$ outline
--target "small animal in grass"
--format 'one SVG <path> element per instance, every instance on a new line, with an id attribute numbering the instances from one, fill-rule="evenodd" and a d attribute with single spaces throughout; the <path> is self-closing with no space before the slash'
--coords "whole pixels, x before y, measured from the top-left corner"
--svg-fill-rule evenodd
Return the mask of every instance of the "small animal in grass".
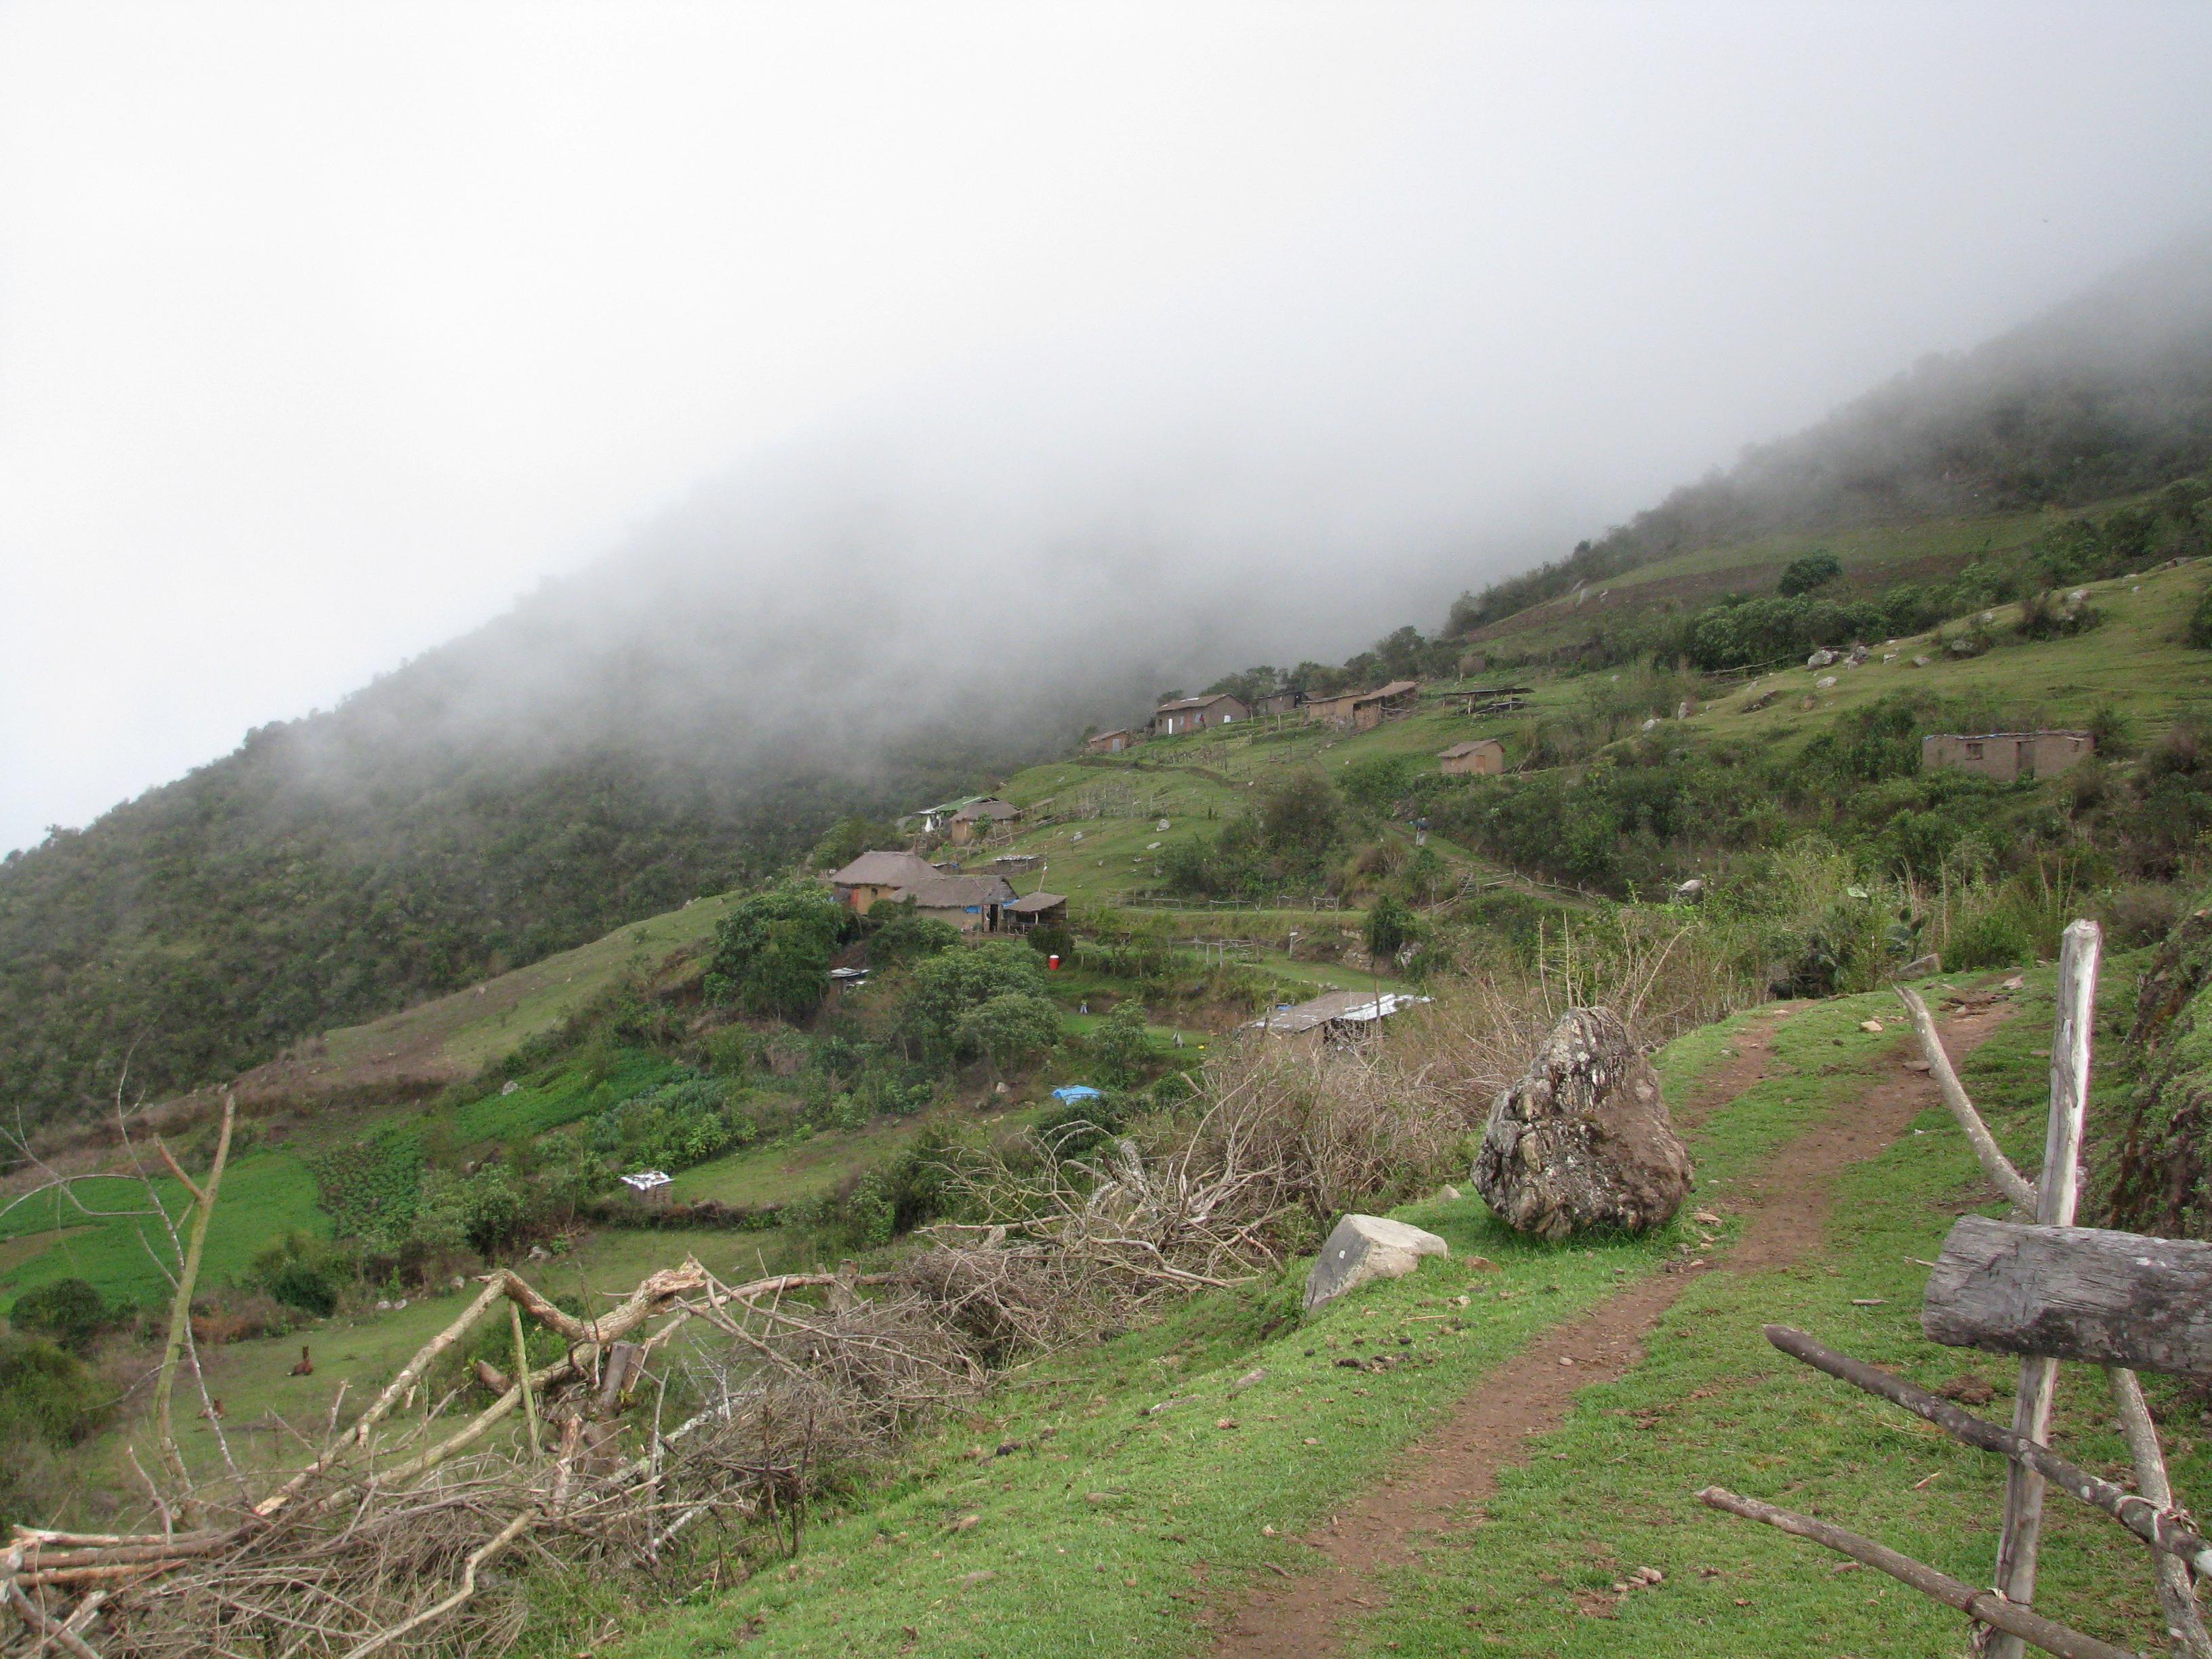
<path id="1" fill-rule="evenodd" d="M 302 1346 L 301 1360 L 292 1367 L 288 1374 L 293 1376 L 312 1376 L 314 1369 L 307 1344 Z"/>
<path id="2" fill-rule="evenodd" d="M 206 1407 L 203 1408 L 202 1415 L 212 1420 L 222 1419 L 225 1414 L 223 1404 L 220 1397 L 210 1398 Z"/>

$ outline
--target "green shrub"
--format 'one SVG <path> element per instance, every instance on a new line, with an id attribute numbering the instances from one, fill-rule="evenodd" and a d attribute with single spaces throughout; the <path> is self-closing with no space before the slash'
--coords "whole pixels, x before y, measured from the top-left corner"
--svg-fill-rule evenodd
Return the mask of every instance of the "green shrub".
<path id="1" fill-rule="evenodd" d="M 82 1278 L 64 1278 L 22 1293 L 15 1302 L 9 1316 L 17 1329 L 46 1339 L 78 1354 L 86 1352 L 98 1335 L 112 1322 L 112 1314 L 98 1289 Z"/>
<path id="2" fill-rule="evenodd" d="M 957 946 L 961 939 L 957 930 L 944 921 L 919 916 L 911 903 L 874 907 L 868 920 L 875 925 L 867 940 L 868 960 L 872 968 L 888 968 L 918 961 Z"/>
<path id="3" fill-rule="evenodd" d="M 1152 1051 L 1145 1006 L 1132 998 L 1118 1003 L 1088 1039 L 1088 1048 L 1100 1083 L 1121 1088 L 1134 1087 L 1152 1066 Z"/>
<path id="4" fill-rule="evenodd" d="M 926 1065 L 941 1069 L 973 1050 L 972 1042 L 981 1035 L 975 1027 L 963 1030 L 963 1018 L 997 997 L 1017 996 L 1044 1000 L 1048 988 L 1045 967 L 1036 953 L 1017 940 L 994 940 L 975 947 L 945 952 L 915 964 L 900 1003 L 895 1025 L 899 1036 Z"/>
<path id="5" fill-rule="evenodd" d="M 1793 597 L 1811 592 L 1840 579 L 1843 571 L 1840 562 L 1832 553 L 1821 550 L 1792 561 L 1784 569 L 1778 583 L 1777 592 L 1784 597 Z"/>
<path id="6" fill-rule="evenodd" d="M 57 1448 L 81 1443 L 103 1425 L 119 1400 L 119 1391 L 68 1350 L 36 1335 L 0 1334 L 0 1446 L 22 1437 L 34 1437 Z"/>
<path id="7" fill-rule="evenodd" d="M 1993 906 L 1969 917 L 1951 930 L 1942 952 L 1944 967 L 1954 971 L 2031 964 L 2034 957 L 2034 940 L 2027 921 L 2011 908 Z"/>

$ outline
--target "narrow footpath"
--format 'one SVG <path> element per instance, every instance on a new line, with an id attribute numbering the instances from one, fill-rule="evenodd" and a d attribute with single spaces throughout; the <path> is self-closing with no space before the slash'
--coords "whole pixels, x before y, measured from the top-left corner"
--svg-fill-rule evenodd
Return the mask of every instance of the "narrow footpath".
<path id="1" fill-rule="evenodd" d="M 1220 1608 L 1223 1628 L 1211 1650 L 1217 1659 L 1316 1659 L 1341 1652 L 1344 1626 L 1383 1604 L 1381 1575 L 1413 1559 L 1423 1537 L 1455 1523 L 1455 1512 L 1492 1493 L 1500 1470 L 1524 1460 L 1524 1442 L 1561 1427 L 1580 1389 L 1618 1379 L 1642 1359 L 1645 1337 L 1698 1273 L 1682 1263 L 1624 1288 L 1573 1322 L 1553 1328 L 1483 1379 L 1439 1430 L 1407 1447 L 1395 1474 L 1300 1540 L 1316 1552 L 1314 1569 L 1304 1576 L 1252 1584 L 1242 1600 Z M 1746 1221 L 1741 1237 L 1710 1269 L 1740 1274 L 1786 1267 L 1821 1243 L 1836 1176 L 1850 1165 L 1880 1154 L 1941 1099 L 1931 1078 L 1910 1066 L 1919 1052 L 1910 1042 L 1897 1046 L 1881 1079 L 1849 1109 L 1835 1109 L 1795 1137 L 1730 1192 L 1729 1210 Z M 1689 1129 L 1765 1077 L 1774 1023 L 1791 1012 L 1778 1007 L 1746 1021 L 1729 1060 L 1705 1078 L 1675 1116 L 1678 1127 Z M 1978 1047 L 2014 1009 L 2010 1000 L 1971 1002 L 1939 1024 L 1954 1065 Z"/>

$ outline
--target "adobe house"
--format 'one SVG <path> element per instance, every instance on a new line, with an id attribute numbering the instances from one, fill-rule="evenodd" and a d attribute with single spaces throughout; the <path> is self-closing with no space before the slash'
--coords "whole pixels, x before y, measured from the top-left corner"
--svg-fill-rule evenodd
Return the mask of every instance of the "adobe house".
<path id="1" fill-rule="evenodd" d="M 1182 699 L 1161 705 L 1156 711 L 1152 722 L 1153 732 L 1161 736 L 1177 735 L 1250 719 L 1251 710 L 1247 704 L 1232 695 L 1224 693 Z"/>
<path id="2" fill-rule="evenodd" d="M 1004 921 L 1009 931 L 1025 932 L 1037 927 L 1063 925 L 1067 921 L 1068 896 L 1040 890 L 1016 899 L 1002 907 Z"/>
<path id="3" fill-rule="evenodd" d="M 857 915 L 865 915 L 876 902 L 895 897 L 920 882 L 939 880 L 940 873 L 931 864 L 912 853 L 896 851 L 869 851 L 828 877 L 836 898 Z"/>
<path id="4" fill-rule="evenodd" d="M 1022 810 L 1003 800 L 994 798 L 984 798 L 967 804 L 952 814 L 949 821 L 948 832 L 951 842 L 956 845 L 966 845 L 999 823 L 1018 821 L 1023 817 Z"/>
<path id="5" fill-rule="evenodd" d="M 1121 752 L 1133 745 L 1133 739 L 1130 732 L 1125 727 L 1099 733 L 1086 740 L 1085 748 L 1091 753 L 1109 754 Z"/>
<path id="6" fill-rule="evenodd" d="M 1411 711 L 1418 702 L 1419 682 L 1399 679 L 1371 691 L 1342 694 L 1332 697 L 1310 700 L 1305 705 L 1309 719 L 1326 722 L 1341 730 L 1363 731 L 1372 729 L 1391 716 Z"/>
<path id="7" fill-rule="evenodd" d="M 1443 772 L 1449 775 L 1498 775 L 1502 773 L 1504 765 L 1504 748 L 1499 739 L 1486 738 L 1462 742 L 1439 752 Z"/>
<path id="8" fill-rule="evenodd" d="M 964 934 L 1000 932 L 1004 908 L 1016 900 L 1013 888 L 1004 878 L 983 875 L 945 875 L 931 871 L 928 879 L 912 883 L 898 890 L 897 900 L 912 902 L 919 916 L 944 921 Z"/>
<path id="9" fill-rule="evenodd" d="M 1285 689 L 1256 700 L 1252 710 L 1255 715 L 1282 715 L 1295 712 L 1305 701 L 1304 692 Z"/>
<path id="10" fill-rule="evenodd" d="M 1922 741 L 1922 769 L 1961 769 L 2002 781 L 2051 776 L 2066 771 L 2095 752 L 2092 734 L 2077 731 L 2037 731 L 2030 732 L 1996 732 L 1977 734 L 1931 734 Z"/>

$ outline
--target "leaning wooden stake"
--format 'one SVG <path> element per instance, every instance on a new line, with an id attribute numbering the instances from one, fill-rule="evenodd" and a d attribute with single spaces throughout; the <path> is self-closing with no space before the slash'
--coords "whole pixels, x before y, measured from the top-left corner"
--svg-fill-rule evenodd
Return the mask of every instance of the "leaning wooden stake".
<path id="1" fill-rule="evenodd" d="M 2039 1200 L 2036 1187 L 2026 1179 L 2004 1155 L 1971 1101 L 1948 1060 L 1930 1012 L 1919 996 L 1908 987 L 1894 987 L 1913 1023 L 1924 1056 L 1948 1109 L 1967 1137 L 1985 1174 L 2024 1218 L 2035 1215 Z"/>
<path id="2" fill-rule="evenodd" d="M 190 1480 L 174 1436 L 171 1395 L 189 1328 L 191 1304 L 209 1228 L 228 1158 L 234 1119 L 234 1098 L 226 1094 L 216 1149 L 204 1188 L 195 1185 L 169 1160 L 194 1200 L 187 1241 L 173 1299 L 165 1346 L 154 1393 L 154 1413 L 161 1455 L 170 1474 L 180 1489 L 189 1490 Z"/>
<path id="3" fill-rule="evenodd" d="M 2089 1082 L 2096 981 L 2101 936 L 2095 923 L 2084 920 L 2069 924 L 2063 937 L 2057 979 L 2056 1024 L 2051 1051 L 2050 1107 L 2043 1168 L 2036 1187 L 2036 1221 L 2043 1225 L 2069 1226 L 2074 1221 L 2079 1191 L 2081 1150 Z M 2009 1602 L 2024 1607 L 2033 1601 L 2041 1522 L 2044 1478 L 2021 1462 L 2009 1463 L 1995 1587 Z M 2022 1358 L 2014 1404 L 2014 1430 L 2029 1440 L 2047 1442 L 2058 1361 L 2042 1355 Z M 1989 1649 L 1991 1659 L 2024 1659 L 2024 1640 L 2019 1634 L 2000 1629 Z"/>
<path id="4" fill-rule="evenodd" d="M 1760 1522 L 1814 1541 L 1883 1572 L 2000 1632 L 2000 1639 L 2032 1645 L 2064 1659 L 2140 1659 L 2136 1655 L 2044 1618 L 1990 1591 L 1978 1589 L 1865 1537 L 1816 1519 L 1743 1497 L 1717 1486 L 1708 1486 L 1696 1495 L 1710 1507 Z"/>
<path id="5" fill-rule="evenodd" d="M 536 1400 L 529 1383 L 530 1370 L 520 1305 L 510 1297 L 508 1304 L 515 1359 L 515 1376 L 521 1389 L 530 1444 L 533 1458 L 541 1457 L 543 1449 Z"/>
<path id="6" fill-rule="evenodd" d="M 2161 1447 L 2138 1380 L 2133 1370 L 2109 1366 L 2108 1375 L 2123 1432 L 2136 1469 L 2138 1488 L 2142 1496 L 2165 1510 L 2172 1509 L 2172 1496 Z M 2178 1659 L 2212 1659 L 2212 1638 L 2207 1635 L 2188 1565 L 2162 1553 L 2155 1559 L 2158 1593 L 2167 1633 Z"/>

